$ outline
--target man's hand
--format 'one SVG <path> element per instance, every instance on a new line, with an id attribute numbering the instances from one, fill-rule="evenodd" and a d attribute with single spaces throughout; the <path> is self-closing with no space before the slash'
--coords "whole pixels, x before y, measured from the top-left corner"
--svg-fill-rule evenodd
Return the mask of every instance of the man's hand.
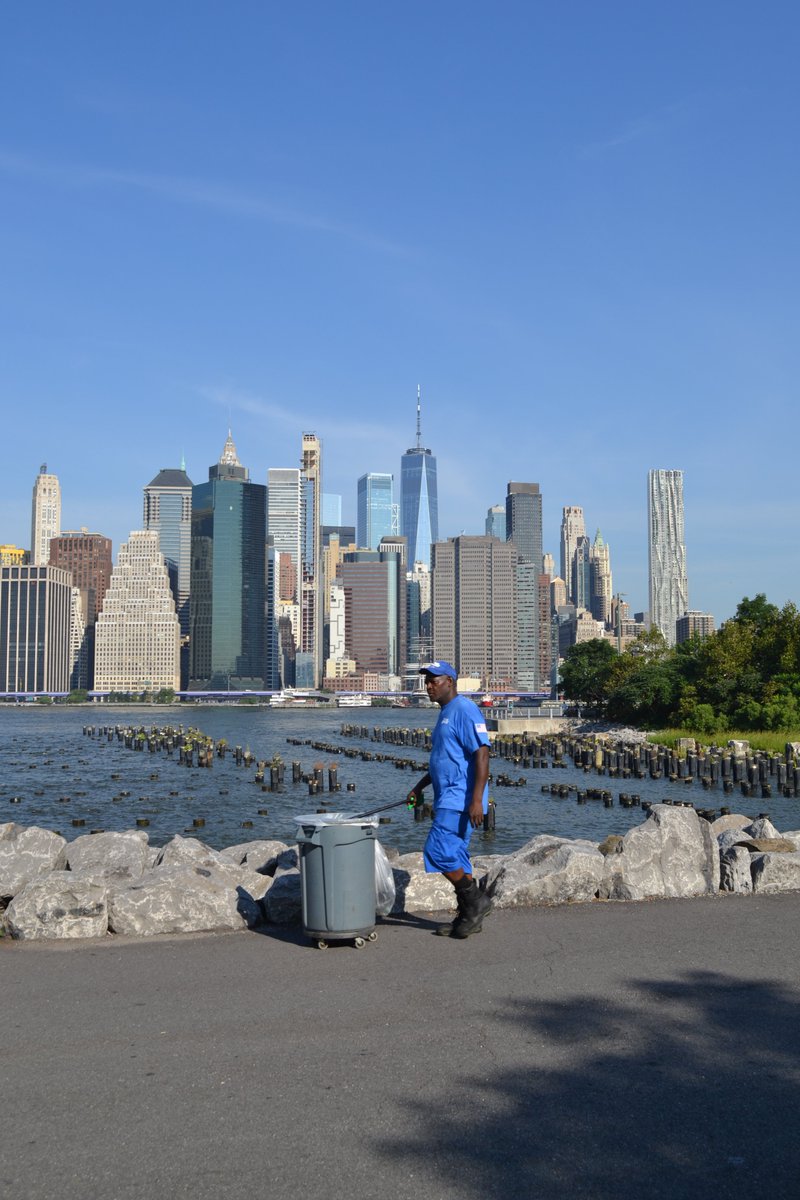
<path id="1" fill-rule="evenodd" d="M 484 816 L 482 799 L 480 796 L 473 798 L 468 811 L 470 822 L 473 828 L 477 828 L 483 824 Z"/>

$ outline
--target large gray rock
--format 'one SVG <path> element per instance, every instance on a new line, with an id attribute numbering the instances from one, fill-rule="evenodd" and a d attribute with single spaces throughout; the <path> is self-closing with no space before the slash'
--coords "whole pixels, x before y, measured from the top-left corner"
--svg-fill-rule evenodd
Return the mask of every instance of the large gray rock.
<path id="1" fill-rule="evenodd" d="M 238 910 L 250 928 L 259 925 L 265 918 L 264 897 L 273 885 L 273 878 L 250 869 L 246 864 L 237 864 L 230 862 L 208 863 L 203 869 L 209 871 L 210 877 L 219 888 L 232 890 L 238 898 Z"/>
<path id="2" fill-rule="evenodd" d="M 424 871 L 399 868 L 393 864 L 393 872 L 396 892 L 394 904 L 391 910 L 392 914 L 456 911 L 455 892 L 451 883 L 440 874 L 429 874 Z"/>
<path id="3" fill-rule="evenodd" d="M 300 923 L 302 915 L 301 887 L 299 870 L 288 870 L 275 878 L 264 899 L 264 907 L 267 920 L 276 925 L 287 926 Z"/>
<path id="4" fill-rule="evenodd" d="M 155 861 L 155 867 L 183 865 L 207 865 L 211 863 L 221 863 L 225 861 L 219 852 L 212 849 L 196 838 L 186 838 L 176 834 L 161 850 Z"/>
<path id="5" fill-rule="evenodd" d="M 778 839 L 782 836 L 769 819 L 762 818 L 753 821 L 743 828 L 743 832 L 753 839 Z"/>
<path id="6" fill-rule="evenodd" d="M 792 842 L 795 846 L 796 850 L 800 851 L 800 830 L 793 831 L 788 831 L 782 834 L 782 837 L 788 841 Z"/>
<path id="7" fill-rule="evenodd" d="M 279 858 L 291 849 L 283 841 L 265 839 L 253 841 L 225 848 L 219 852 L 221 858 L 240 864 L 245 864 L 252 870 L 269 875 L 273 873 L 278 863 Z M 295 861 L 292 865 L 297 866 L 295 852 Z"/>
<path id="8" fill-rule="evenodd" d="M 67 845 L 67 861 L 69 869 L 77 874 L 98 874 L 108 877 L 125 878 L 133 880 L 139 878 L 150 865 L 151 852 L 146 831 L 107 832 L 79 837 Z"/>
<path id="9" fill-rule="evenodd" d="M 506 856 L 489 870 L 486 889 L 493 895 L 497 908 L 508 908 L 539 904 L 555 904 L 573 901 L 591 901 L 601 888 L 605 870 L 605 858 L 599 851 L 596 844 L 585 840 L 573 840 L 545 835 L 539 835 L 513 854 Z"/>
<path id="10" fill-rule="evenodd" d="M 736 846 L 746 846 L 751 845 L 751 838 L 745 833 L 743 829 L 730 829 L 718 835 L 717 840 L 719 850 L 721 855 L 726 853 L 732 848 Z"/>
<path id="11" fill-rule="evenodd" d="M 751 823 L 751 818 L 740 814 L 726 814 L 715 819 L 711 824 L 711 832 L 718 837 L 721 833 L 733 830 L 740 830 Z"/>
<path id="12" fill-rule="evenodd" d="M 753 889 L 751 870 L 751 852 L 747 847 L 733 844 L 722 853 L 720 859 L 720 887 L 722 891 L 737 893 L 751 893 Z"/>
<path id="13" fill-rule="evenodd" d="M 646 821 L 628 832 L 616 852 L 605 856 L 606 871 L 601 893 L 611 899 L 644 899 L 650 897 L 685 897 L 713 893 L 719 890 L 720 868 L 718 844 L 707 821 L 701 820 L 693 809 L 656 805 L 651 808 Z"/>
<path id="14" fill-rule="evenodd" d="M 46 878 L 28 883 L 12 900 L 5 912 L 6 925 L 13 937 L 22 940 L 100 937 L 106 934 L 108 929 L 108 888 L 103 878 L 77 877 L 71 872 L 58 870 L 50 873 Z"/>
<path id="15" fill-rule="evenodd" d="M 393 861 L 392 866 L 398 869 L 411 873 L 417 871 L 425 872 L 424 859 L 421 851 L 414 851 L 401 854 Z"/>
<path id="16" fill-rule="evenodd" d="M 800 852 L 793 853 L 758 853 L 751 856 L 751 870 L 754 893 L 767 894 L 800 890 Z"/>
<path id="17" fill-rule="evenodd" d="M 187 864 L 171 866 L 162 866 L 146 873 L 137 883 L 126 885 L 111 885 L 109 893 L 109 928 L 115 933 L 137 936 L 242 929 L 246 922 L 238 910 L 239 898 L 235 889 L 220 881 L 211 867 Z"/>
<path id="18" fill-rule="evenodd" d="M 63 870 L 66 865 L 66 840 L 58 834 L 36 827 L 24 827 L 11 823 L 0 825 L 0 899 L 8 900 L 13 897 L 29 883 L 58 870 Z"/>

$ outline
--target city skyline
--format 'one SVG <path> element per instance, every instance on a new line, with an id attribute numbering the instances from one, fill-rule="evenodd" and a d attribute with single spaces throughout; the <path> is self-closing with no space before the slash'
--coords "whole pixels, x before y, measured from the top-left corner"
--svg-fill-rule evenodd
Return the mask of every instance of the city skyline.
<path id="1" fill-rule="evenodd" d="M 493 9 L 448 3 L 393 10 L 316 5 L 303 12 L 257 7 L 227 14 L 199 0 L 187 25 L 177 11 L 160 14 L 157 40 L 146 12 L 88 2 L 76 11 L 54 6 L 45 23 L 23 8 L 8 12 L 0 52 L 0 92 L 8 118 L 0 139 L 0 235 L 4 267 L 0 393 L 14 420 L 14 444 L 0 494 L 0 541 L 28 546 L 31 485 L 41 462 L 61 480 L 63 529 L 91 528 L 120 545 L 141 523 L 141 487 L 185 459 L 188 477 L 202 480 L 230 424 L 254 482 L 265 485 L 268 467 L 297 467 L 300 433 L 313 429 L 325 445 L 325 490 L 344 496 L 343 522 L 355 525 L 355 481 L 369 471 L 399 474 L 403 451 L 413 443 L 415 392 L 422 385 L 425 442 L 437 459 L 439 538 L 484 532 L 487 508 L 501 504 L 509 479 L 538 480 L 543 500 L 543 548 L 558 560 L 562 508 L 576 506 L 612 549 L 614 580 L 634 612 L 648 608 L 647 525 L 642 483 L 653 468 L 683 470 L 690 604 L 725 621 L 744 596 L 764 592 L 775 605 L 800 599 L 800 500 L 782 479 L 781 449 L 798 434 L 796 175 L 793 132 L 800 109 L 793 52 L 800 12 L 787 2 L 734 6 L 604 9 L 582 0 L 566 11 L 507 1 Z"/>

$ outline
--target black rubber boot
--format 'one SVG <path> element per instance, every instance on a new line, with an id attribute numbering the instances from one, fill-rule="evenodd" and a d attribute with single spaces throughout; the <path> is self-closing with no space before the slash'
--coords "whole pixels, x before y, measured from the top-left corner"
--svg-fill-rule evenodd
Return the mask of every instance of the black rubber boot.
<path id="1" fill-rule="evenodd" d="M 453 932 L 458 922 L 462 920 L 463 916 L 463 912 L 461 900 L 461 893 L 456 892 L 457 915 L 451 923 L 438 926 L 433 932 L 439 936 L 454 936 Z"/>
<path id="2" fill-rule="evenodd" d="M 459 939 L 464 939 L 473 934 L 481 931 L 483 918 L 488 915 L 493 906 L 493 902 L 487 894 L 479 888 L 477 882 L 473 879 L 467 888 L 460 890 L 458 894 L 459 908 L 459 915 L 453 923 L 450 936 Z"/>

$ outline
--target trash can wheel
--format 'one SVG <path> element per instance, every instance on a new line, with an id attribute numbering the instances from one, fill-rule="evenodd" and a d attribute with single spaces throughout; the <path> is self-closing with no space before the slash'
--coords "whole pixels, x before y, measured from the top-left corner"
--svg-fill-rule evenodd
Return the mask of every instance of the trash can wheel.
<path id="1" fill-rule="evenodd" d="M 366 945 L 366 941 L 363 937 L 357 936 L 354 940 L 354 947 L 357 949 L 361 949 Z"/>
<path id="2" fill-rule="evenodd" d="M 377 931 L 373 931 L 368 935 L 368 939 L 370 942 L 374 942 L 378 940 L 378 935 Z"/>
<path id="3" fill-rule="evenodd" d="M 317 939 L 317 947 L 322 950 L 327 949 L 329 945 L 328 941 L 321 939 Z"/>

